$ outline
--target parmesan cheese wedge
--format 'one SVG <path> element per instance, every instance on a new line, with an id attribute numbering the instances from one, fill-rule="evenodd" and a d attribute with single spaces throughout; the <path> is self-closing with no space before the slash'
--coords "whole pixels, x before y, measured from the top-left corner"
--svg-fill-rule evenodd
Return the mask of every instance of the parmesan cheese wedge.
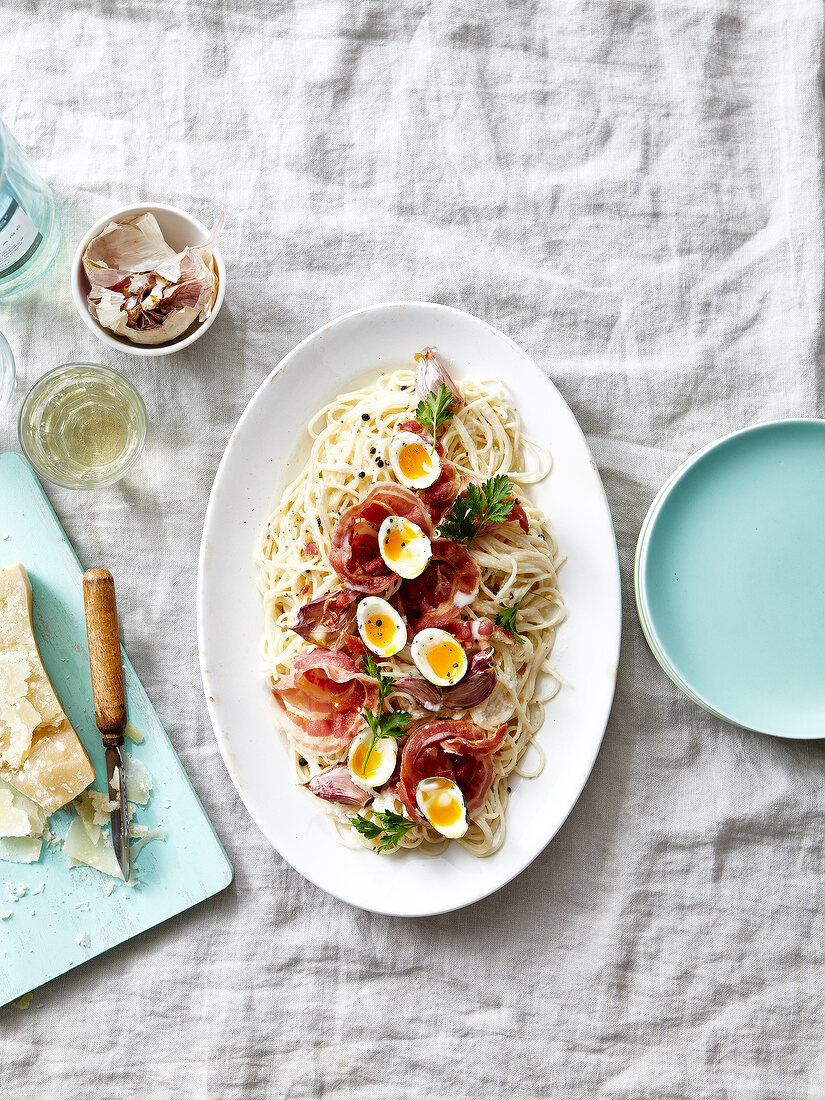
<path id="1" fill-rule="evenodd" d="M 25 568 L 19 563 L 0 570 L 0 776 L 50 814 L 59 809 L 85 789 L 94 780 L 94 769 L 75 731 L 61 706 L 41 659 L 33 629 L 31 587 Z"/>

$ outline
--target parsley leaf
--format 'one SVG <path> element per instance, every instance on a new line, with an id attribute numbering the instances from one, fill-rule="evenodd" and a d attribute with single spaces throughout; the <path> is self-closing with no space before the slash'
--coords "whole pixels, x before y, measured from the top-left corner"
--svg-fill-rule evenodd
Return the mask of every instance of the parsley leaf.
<path id="1" fill-rule="evenodd" d="M 383 832 L 385 836 L 383 841 L 378 847 L 378 852 L 382 852 L 395 847 L 408 831 L 416 826 L 416 822 L 391 811 L 375 812 L 374 816 L 378 820 L 370 820 L 359 814 L 350 819 L 352 825 L 360 833 L 371 840 L 377 840 Z"/>
<path id="2" fill-rule="evenodd" d="M 383 714 L 364 709 L 361 714 L 372 732 L 375 741 L 382 737 L 391 737 L 397 740 L 403 739 L 406 735 L 406 727 L 411 719 L 411 715 L 404 711 L 390 711 Z"/>
<path id="3" fill-rule="evenodd" d="M 380 836 L 383 831 L 383 827 L 378 822 L 365 818 L 363 815 L 359 814 L 352 817 L 350 820 L 351 825 L 360 833 L 369 839 L 373 840 Z"/>
<path id="4" fill-rule="evenodd" d="M 370 729 L 372 736 L 363 763 L 364 769 L 378 740 L 383 737 L 391 737 L 398 741 L 406 737 L 406 728 L 412 716 L 406 711 L 393 711 L 382 713 L 383 704 L 387 696 L 392 692 L 395 682 L 393 677 L 385 675 L 372 654 L 366 651 L 363 658 L 365 672 L 378 682 L 378 706 L 376 712 L 366 709 L 362 710 L 362 716 Z"/>
<path id="5" fill-rule="evenodd" d="M 383 703 L 386 698 L 391 692 L 395 682 L 394 678 L 389 676 L 384 675 L 380 667 L 372 654 L 368 650 L 364 655 L 363 660 L 366 673 L 378 682 L 379 699 L 378 706 L 379 714 L 382 708 Z"/>
<path id="6" fill-rule="evenodd" d="M 495 623 L 507 630 L 520 645 L 524 645 L 524 637 L 516 630 L 516 618 L 522 602 L 526 598 L 527 592 L 525 592 L 520 599 L 511 606 L 503 607 L 495 617 Z"/>
<path id="7" fill-rule="evenodd" d="M 371 731 L 371 739 L 362 765 L 365 770 L 372 752 L 379 739 L 387 736 L 399 741 L 406 737 L 406 728 L 411 719 L 411 715 L 404 711 L 391 711 L 383 714 L 364 709 L 361 714 Z"/>
<path id="8" fill-rule="evenodd" d="M 514 492 L 512 483 L 506 475 L 498 475 L 489 479 L 479 486 L 471 484 L 456 499 L 451 509 L 442 520 L 439 529 L 443 536 L 458 542 L 471 543 L 485 523 L 499 523 L 507 519 L 515 504 Z"/>
<path id="9" fill-rule="evenodd" d="M 415 418 L 425 428 L 429 428 L 434 440 L 436 439 L 439 427 L 453 417 L 451 406 L 453 401 L 453 393 L 441 382 L 437 390 L 428 394 L 424 400 L 420 401 L 416 409 Z"/>

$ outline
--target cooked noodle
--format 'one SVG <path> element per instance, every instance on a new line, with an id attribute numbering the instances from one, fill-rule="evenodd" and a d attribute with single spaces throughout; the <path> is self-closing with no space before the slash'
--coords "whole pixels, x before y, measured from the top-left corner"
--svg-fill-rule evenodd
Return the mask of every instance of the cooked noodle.
<path id="1" fill-rule="evenodd" d="M 522 435 L 518 416 L 507 403 L 500 383 L 457 382 L 464 402 L 439 436 L 446 458 L 466 477 L 481 481 L 498 474 L 507 474 L 515 485 L 530 522 L 530 534 L 509 522 L 472 543 L 471 552 L 483 575 L 478 596 L 464 612 L 471 618 L 494 619 L 503 606 L 523 597 L 518 614 L 518 630 L 525 644 L 493 637 L 497 685 L 486 701 L 466 712 L 453 714 L 491 732 L 504 722 L 508 731 L 503 745 L 493 757 L 495 775 L 482 810 L 470 821 L 467 834 L 456 842 L 478 857 L 494 853 L 503 843 L 511 773 L 536 776 L 543 766 L 543 752 L 534 738 L 543 721 L 545 703 L 557 693 L 561 683 L 549 659 L 557 629 L 565 615 L 556 581 L 561 562 L 556 543 L 541 512 L 525 497 L 524 488 L 548 475 L 551 458 L 545 449 Z M 394 481 L 389 464 L 383 464 L 396 424 L 412 417 L 416 403 L 413 372 L 401 369 L 336 399 L 317 414 L 307 427 L 313 441 L 310 459 L 285 491 L 265 526 L 258 549 L 258 586 L 263 596 L 265 627 L 261 654 L 270 683 L 288 673 L 292 660 L 309 645 L 289 629 L 301 605 L 339 588 L 342 582 L 328 563 L 332 533 L 340 512 L 363 498 L 374 483 Z M 450 842 L 430 827 L 416 826 L 404 835 L 398 848 L 415 848 L 436 854 Z M 372 843 L 347 824 L 353 811 L 315 800 L 331 817 L 343 842 L 372 848 Z M 297 781 L 303 784 L 334 760 L 301 757 L 290 745 Z M 395 678 L 417 674 L 407 649 L 382 662 L 382 668 Z M 362 813 L 369 818 L 372 808 L 405 813 L 399 798 L 382 791 Z M 414 720 L 433 718 L 433 714 L 400 696 L 389 700 L 412 714 Z M 527 769 L 525 755 L 531 745 L 538 763 Z"/>

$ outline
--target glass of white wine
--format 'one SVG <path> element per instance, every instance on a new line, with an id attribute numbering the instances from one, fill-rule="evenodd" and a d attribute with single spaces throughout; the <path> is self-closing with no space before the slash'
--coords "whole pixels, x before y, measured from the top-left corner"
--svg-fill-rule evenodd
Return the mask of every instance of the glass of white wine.
<path id="1" fill-rule="evenodd" d="M 111 368 L 88 363 L 69 363 L 56 368 L 38 380 L 25 398 L 20 413 L 18 427 L 20 443 L 26 456 L 38 473 L 58 485 L 82 489 L 111 485 L 122 477 L 140 456 L 146 437 L 146 416 L 144 403 L 132 384 Z"/>

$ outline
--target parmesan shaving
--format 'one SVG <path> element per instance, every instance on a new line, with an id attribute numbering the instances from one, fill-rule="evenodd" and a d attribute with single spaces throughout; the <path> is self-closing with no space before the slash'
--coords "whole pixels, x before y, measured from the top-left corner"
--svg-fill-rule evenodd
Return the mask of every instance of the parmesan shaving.
<path id="1" fill-rule="evenodd" d="M 162 828 L 156 827 L 148 831 L 130 846 L 130 859 L 135 860 L 140 852 L 146 845 L 155 841 L 165 841 L 165 833 Z"/>
<path id="2" fill-rule="evenodd" d="M 85 865 L 93 868 L 114 879 L 122 880 L 122 873 L 115 855 L 111 837 L 110 814 L 118 808 L 118 803 L 109 800 L 108 793 L 89 788 L 71 804 L 77 815 L 72 821 L 64 843 L 64 850 L 71 866 Z M 133 862 L 144 846 L 152 841 L 166 839 L 162 829 L 152 829 L 131 819 L 131 814 L 149 801 L 153 785 L 152 777 L 144 764 L 125 753 L 123 760 L 123 768 L 130 809 L 129 835 L 131 839 L 130 858 Z M 120 772 L 116 767 L 112 779 L 113 788 L 120 791 Z M 111 893 L 114 884 L 110 883 L 107 892 Z"/>
<path id="3" fill-rule="evenodd" d="M 29 864 L 38 862 L 42 849 L 42 839 L 38 837 L 19 837 L 17 838 L 0 838 L 0 861 L 21 864 Z"/>
<path id="4" fill-rule="evenodd" d="M 63 845 L 70 867 L 83 865 L 91 867 L 114 878 L 122 879 L 122 874 L 109 834 L 101 830 L 96 843 L 92 840 L 81 817 L 76 817 L 71 823 Z"/>
<path id="5" fill-rule="evenodd" d="M 10 789 L 0 789 L 0 836 L 4 838 L 12 838 L 27 837 L 32 834 L 31 823 L 28 816 L 24 810 L 15 807 L 13 795 Z"/>
<path id="6" fill-rule="evenodd" d="M 42 849 L 42 839 L 47 823 L 45 812 L 35 803 L 17 791 L 0 778 L 0 860 L 21 864 L 33 863 L 39 859 Z"/>
<path id="7" fill-rule="evenodd" d="M 144 765 L 131 755 L 127 754 L 124 757 L 124 767 L 127 795 L 130 802 L 139 805 L 144 805 L 148 802 L 153 786 L 152 777 Z"/>

